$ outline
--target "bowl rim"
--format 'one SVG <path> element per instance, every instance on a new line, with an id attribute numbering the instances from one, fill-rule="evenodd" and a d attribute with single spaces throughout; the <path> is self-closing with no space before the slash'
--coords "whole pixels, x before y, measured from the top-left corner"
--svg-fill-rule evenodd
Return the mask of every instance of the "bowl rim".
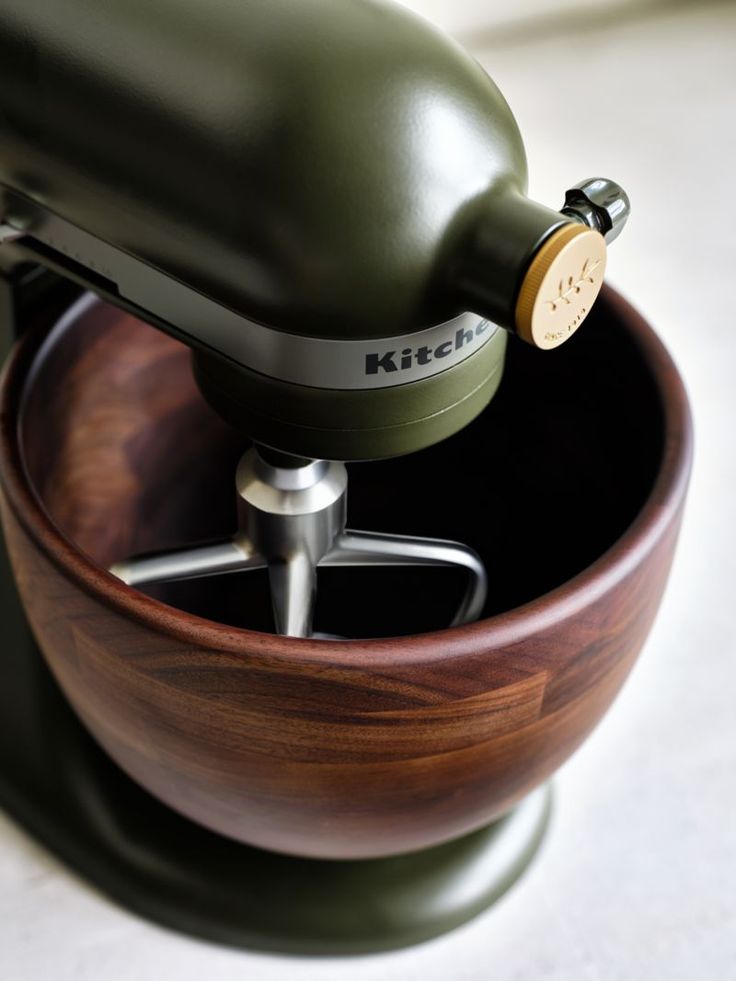
<path id="1" fill-rule="evenodd" d="M 663 452 L 654 484 L 633 522 L 605 552 L 571 579 L 520 606 L 470 624 L 397 637 L 341 640 L 294 638 L 225 625 L 177 609 L 137 591 L 94 563 L 55 526 L 30 483 L 23 460 L 20 433 L 24 393 L 36 359 L 50 334 L 78 304 L 79 300 L 49 326 L 30 329 L 19 341 L 6 362 L 0 383 L 0 482 L 6 503 L 32 542 L 59 571 L 97 601 L 151 629 L 198 648 L 242 657 L 265 656 L 295 663 L 316 662 L 375 668 L 382 664 L 421 663 L 510 646 L 568 619 L 612 589 L 643 561 L 681 515 L 692 466 L 693 428 L 687 392 L 672 358 L 652 328 L 627 300 L 610 286 L 605 286 L 599 301 L 624 323 L 643 359 L 659 395 L 664 423 Z"/>

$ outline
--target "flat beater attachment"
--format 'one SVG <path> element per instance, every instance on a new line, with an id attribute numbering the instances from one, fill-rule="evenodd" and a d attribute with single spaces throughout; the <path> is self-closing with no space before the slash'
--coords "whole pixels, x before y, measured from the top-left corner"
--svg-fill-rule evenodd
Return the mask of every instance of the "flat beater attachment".
<path id="1" fill-rule="evenodd" d="M 486 599 L 487 579 L 483 564 L 474 550 L 452 541 L 346 530 L 347 472 L 344 463 L 319 460 L 303 462 L 296 466 L 273 465 L 254 448 L 247 451 L 239 463 L 236 478 L 239 524 L 238 532 L 229 540 L 128 559 L 111 567 L 110 571 L 132 587 L 157 582 L 190 579 L 257 569 L 268 569 L 276 630 L 281 634 L 296 637 L 311 637 L 318 567 L 393 566 L 458 566 L 468 571 L 468 587 L 451 625 L 470 623 L 480 616 Z"/>

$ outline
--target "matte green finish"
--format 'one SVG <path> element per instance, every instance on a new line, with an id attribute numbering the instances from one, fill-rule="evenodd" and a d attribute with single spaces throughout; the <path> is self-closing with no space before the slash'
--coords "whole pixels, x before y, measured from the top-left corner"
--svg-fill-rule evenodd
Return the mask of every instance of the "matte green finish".
<path id="1" fill-rule="evenodd" d="M 481 67 L 449 38 L 401 6 L 369 0 L 206 0 L 0 0 L 0 175 L 8 215 L 21 215 L 27 197 L 97 237 L 256 321 L 280 330 L 324 338 L 391 338 L 441 323 L 468 309 L 511 330 L 521 279 L 541 242 L 568 218 L 526 199 L 526 159 L 516 123 L 500 92 Z M 380 392 L 312 389 L 263 377 L 217 353 L 196 356 L 207 399 L 255 440 L 301 456 L 361 459 L 408 453 L 450 436 L 483 410 L 500 382 L 504 350 L 500 342 L 441 375 Z M 178 337 L 179 328 L 117 297 L 115 284 L 102 281 L 72 257 L 40 250 L 31 236 L 24 240 L 28 253 Z M 207 338 L 203 335 L 183 337 L 196 350 Z"/>
<path id="2" fill-rule="evenodd" d="M 466 309 L 472 295 L 481 314 L 509 327 L 520 263 L 535 250 L 543 236 L 566 218 L 523 199 L 527 176 L 523 144 L 508 105 L 483 69 L 451 39 L 401 6 L 368 0 L 71 0 L 0 0 L 0 181 L 92 233 L 202 290 L 250 317 L 281 329 L 327 337 L 386 337 L 436 323 Z M 468 276 L 495 281 L 493 288 L 469 287 Z"/>
<path id="3" fill-rule="evenodd" d="M 276 381 L 200 353 L 194 355 L 195 376 L 200 389 L 215 410 L 237 428 L 248 433 L 258 442 L 287 452 L 325 459 L 362 460 L 391 457 L 415 451 L 452 435 L 474 419 L 493 397 L 502 379 L 508 335 L 499 329 L 478 353 L 435 377 L 393 388 L 358 391 L 328 391 Z"/>

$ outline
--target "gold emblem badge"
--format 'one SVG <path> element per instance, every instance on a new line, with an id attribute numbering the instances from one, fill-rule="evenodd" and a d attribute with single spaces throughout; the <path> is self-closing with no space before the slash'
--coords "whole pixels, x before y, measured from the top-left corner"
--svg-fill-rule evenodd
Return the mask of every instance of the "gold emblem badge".
<path id="1" fill-rule="evenodd" d="M 602 234 L 583 225 L 569 224 L 559 229 L 545 241 L 534 257 L 523 281 L 516 307 L 516 324 L 519 335 L 528 342 L 540 348 L 551 349 L 565 342 L 578 328 L 592 308 L 602 285 L 606 264 L 606 245 Z"/>

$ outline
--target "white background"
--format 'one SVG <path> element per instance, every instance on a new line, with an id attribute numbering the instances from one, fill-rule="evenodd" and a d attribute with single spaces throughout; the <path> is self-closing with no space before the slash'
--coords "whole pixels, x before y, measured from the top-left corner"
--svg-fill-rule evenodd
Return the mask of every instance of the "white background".
<path id="1" fill-rule="evenodd" d="M 622 5 L 613 11 L 600 1 L 541 21 L 524 20 L 533 8 L 553 9 L 542 0 L 515 5 L 522 26 L 509 25 L 511 7 L 434 0 L 434 14 L 457 31 L 494 77 L 517 115 L 528 149 L 533 197 L 559 208 L 563 188 L 591 174 L 611 175 L 630 191 L 635 217 L 610 254 L 609 279 L 634 301 L 662 335 L 683 372 L 693 403 L 696 426 L 696 465 L 683 535 L 665 603 L 638 667 L 604 723 L 557 776 L 557 811 L 544 850 L 526 878 L 492 910 L 451 935 L 403 952 L 355 959 L 305 960 L 223 950 L 170 934 L 121 911 L 61 867 L 13 824 L 0 817 L 0 980 L 82 981 L 224 979 L 311 981 L 435 981 L 639 981 L 694 981 L 736 978 L 736 733 L 733 698 L 736 687 L 736 458 L 734 432 L 736 420 L 736 270 L 734 186 L 736 137 L 736 9 L 729 5 Z"/>

